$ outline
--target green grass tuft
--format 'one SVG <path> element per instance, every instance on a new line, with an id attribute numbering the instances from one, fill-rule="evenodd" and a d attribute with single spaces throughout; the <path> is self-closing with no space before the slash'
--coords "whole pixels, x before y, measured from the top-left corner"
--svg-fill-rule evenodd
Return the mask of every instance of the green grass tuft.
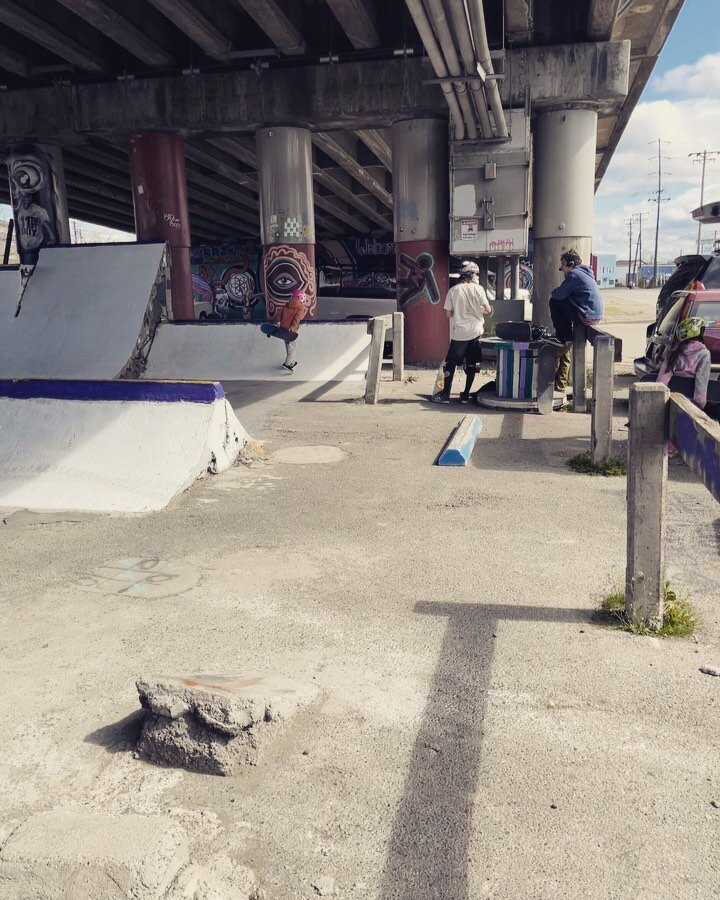
<path id="1" fill-rule="evenodd" d="M 625 460 L 620 457 L 611 457 L 606 461 L 598 463 L 592 463 L 590 451 L 584 451 L 577 454 L 568 461 L 568 465 L 575 471 L 579 473 L 593 475 L 599 475 L 607 477 L 614 476 L 625 476 L 627 472 L 627 468 Z"/>
<path id="2" fill-rule="evenodd" d="M 664 595 L 663 618 L 662 626 L 659 630 L 655 631 L 642 624 L 632 623 L 627 617 L 625 611 L 625 593 L 623 588 L 615 587 L 606 595 L 601 604 L 601 610 L 612 613 L 617 625 L 623 630 L 640 635 L 647 635 L 677 637 L 685 637 L 692 634 L 696 626 L 696 619 L 694 610 L 688 599 L 677 596 L 676 592 L 670 588 L 670 583 L 666 582 Z"/>

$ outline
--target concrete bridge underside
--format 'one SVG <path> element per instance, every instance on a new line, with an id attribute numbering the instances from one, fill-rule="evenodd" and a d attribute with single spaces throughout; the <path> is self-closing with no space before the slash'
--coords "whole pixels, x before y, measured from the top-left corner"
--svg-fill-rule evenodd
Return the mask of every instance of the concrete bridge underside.
<path id="1" fill-rule="evenodd" d="M 393 130 L 399 121 L 451 120 L 455 137 L 484 136 L 500 140 L 502 111 L 531 104 L 536 142 L 543 118 L 560 109 L 592 113 L 590 192 L 600 181 L 683 0 L 636 3 L 631 0 L 503 0 L 384 0 L 61 0 L 0 0 L 0 153 L 20 144 L 60 148 L 67 210 L 74 217 L 143 234 L 143 206 L 153 201 L 137 192 L 138 177 L 165 179 L 156 194 L 187 190 L 175 243 L 185 245 L 259 236 L 266 247 L 277 241 L 267 229 L 282 211 L 282 196 L 271 201 L 262 184 L 279 186 L 258 153 L 279 143 L 260 140 L 275 128 L 291 142 L 273 156 L 281 187 L 292 192 L 297 181 L 305 184 L 296 200 L 305 208 L 299 244 L 342 234 L 388 234 L 401 228 L 395 202 L 398 160 L 393 155 Z M 0 202 L 11 202 L 9 186 L 0 183 Z M 578 117 L 566 136 L 576 141 Z M 163 170 L 174 168 L 177 189 Z M 139 140 L 160 131 L 164 138 Z"/>

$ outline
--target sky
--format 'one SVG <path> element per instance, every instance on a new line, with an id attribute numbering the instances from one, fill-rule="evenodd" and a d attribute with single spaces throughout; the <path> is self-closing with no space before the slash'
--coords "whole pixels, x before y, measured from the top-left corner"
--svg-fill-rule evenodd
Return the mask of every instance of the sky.
<path id="1" fill-rule="evenodd" d="M 720 0 L 686 0 L 643 93 L 632 115 L 596 195 L 594 252 L 610 252 L 626 260 L 628 253 L 628 219 L 635 214 L 634 235 L 638 232 L 637 216 L 643 212 L 643 261 L 653 261 L 657 204 L 648 200 L 657 189 L 658 153 L 657 139 L 661 140 L 663 198 L 668 198 L 661 206 L 658 261 L 669 261 L 684 253 L 695 253 L 697 226 L 690 213 L 700 205 L 701 164 L 688 154 L 720 149 Z M 704 203 L 720 200 L 720 151 L 706 166 Z M 703 226 L 702 239 L 713 239 L 715 226 Z"/>
<path id="2" fill-rule="evenodd" d="M 652 75 L 632 115 L 596 195 L 593 251 L 614 253 L 619 258 L 628 258 L 628 220 L 635 215 L 633 234 L 637 237 L 639 215 L 643 214 L 643 260 L 650 263 L 653 259 L 657 205 L 648 201 L 657 188 L 658 144 L 660 138 L 664 189 L 661 215 L 658 260 L 667 262 L 684 253 L 696 252 L 697 227 L 690 212 L 700 204 L 701 165 L 688 155 L 704 151 L 720 151 L 720 0 L 686 0 L 661 53 Z M 720 200 L 720 156 L 709 157 L 706 167 L 705 202 Z M 125 233 L 80 223 L 79 239 L 86 242 L 129 239 Z M 715 226 L 704 226 L 702 238 L 713 239 Z M 9 218 L 10 207 L 0 205 L 0 218 Z"/>

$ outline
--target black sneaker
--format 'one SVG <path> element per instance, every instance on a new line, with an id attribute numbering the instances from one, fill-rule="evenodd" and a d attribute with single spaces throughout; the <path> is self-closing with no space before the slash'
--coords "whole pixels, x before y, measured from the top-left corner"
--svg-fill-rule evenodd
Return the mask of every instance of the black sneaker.
<path id="1" fill-rule="evenodd" d="M 450 399 L 442 393 L 438 393 L 430 398 L 430 402 L 441 404 L 449 404 Z"/>
<path id="2" fill-rule="evenodd" d="M 469 403 L 470 398 L 469 394 L 463 392 L 459 395 L 458 399 L 460 404 L 465 404 Z"/>

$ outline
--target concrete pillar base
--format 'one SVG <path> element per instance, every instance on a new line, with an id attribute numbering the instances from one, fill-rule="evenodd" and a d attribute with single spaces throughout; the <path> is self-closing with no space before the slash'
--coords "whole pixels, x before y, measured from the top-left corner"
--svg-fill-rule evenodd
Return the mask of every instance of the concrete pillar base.
<path id="1" fill-rule="evenodd" d="M 448 287 L 448 244 L 446 240 L 397 242 L 396 249 L 398 309 L 405 314 L 405 360 L 410 363 L 438 363 L 444 358 L 449 342 L 449 326 L 443 303 Z"/>

